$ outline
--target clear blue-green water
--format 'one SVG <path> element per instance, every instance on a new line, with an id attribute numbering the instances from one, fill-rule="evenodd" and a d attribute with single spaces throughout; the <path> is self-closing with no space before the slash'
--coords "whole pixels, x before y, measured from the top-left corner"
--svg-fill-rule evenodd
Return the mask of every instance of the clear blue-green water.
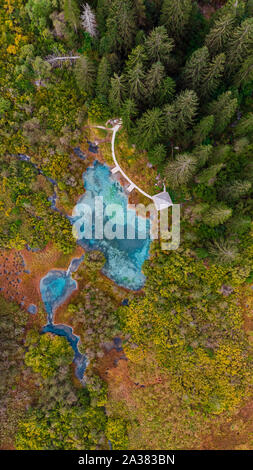
<path id="1" fill-rule="evenodd" d="M 80 381 L 83 381 L 83 376 L 87 366 L 87 357 L 79 352 L 78 345 L 80 338 L 74 334 L 72 328 L 67 325 L 54 323 L 54 312 L 71 294 L 77 287 L 77 282 L 71 278 L 71 267 L 79 261 L 76 259 L 71 261 L 70 265 L 67 271 L 61 270 L 51 270 L 40 282 L 40 291 L 48 316 L 48 322 L 42 330 L 42 333 L 50 332 L 56 335 L 63 336 L 67 339 L 74 351 L 74 361 L 76 368 L 76 375 Z"/>
<path id="2" fill-rule="evenodd" d="M 76 281 L 72 279 L 71 275 L 67 275 L 67 272 L 62 270 L 51 270 L 46 276 L 41 279 L 40 284 L 40 290 L 41 294 L 46 310 L 48 314 L 48 322 L 53 322 L 53 314 L 56 309 L 66 300 L 77 287 Z"/>
<path id="3" fill-rule="evenodd" d="M 96 239 L 92 221 L 92 230 L 95 236 L 87 240 L 85 236 L 91 227 L 87 226 L 88 221 L 84 222 L 82 229 L 82 237 L 77 242 L 87 250 L 100 250 L 105 254 L 106 262 L 103 268 L 103 273 L 119 285 L 132 290 L 138 290 L 144 285 L 145 277 L 142 271 L 143 262 L 149 257 L 150 240 L 149 231 L 150 224 L 148 219 L 137 216 L 133 209 L 128 215 L 128 221 L 132 227 L 136 238 L 130 239 Z M 74 360 L 76 367 L 76 375 L 82 381 L 87 364 L 87 357 L 79 352 L 78 346 L 79 338 L 68 325 L 54 324 L 54 312 L 72 293 L 77 287 L 77 283 L 72 277 L 72 272 L 77 270 L 84 257 L 79 258 L 72 260 L 67 271 L 52 269 L 40 282 L 40 291 L 48 316 L 48 324 L 43 328 L 42 333 L 50 332 L 54 334 L 66 337 L 73 349 L 75 354 Z M 108 204 L 116 204 L 122 207 L 122 219 L 119 224 L 126 237 L 126 227 L 128 198 L 122 187 L 111 174 L 109 167 L 96 161 L 83 175 L 84 185 L 86 191 L 77 204 L 87 204 L 94 215 L 94 201 L 96 196 L 102 196 L 104 210 Z M 104 225 L 111 219 L 104 214 L 103 219 Z M 77 221 L 79 217 L 75 216 L 70 219 L 73 224 Z"/>
<path id="4" fill-rule="evenodd" d="M 99 250 L 104 253 L 106 260 L 102 272 L 120 286 L 133 290 L 137 290 L 143 287 L 146 278 L 142 272 L 142 266 L 144 262 L 149 256 L 150 242 L 150 220 L 136 215 L 135 210 L 128 210 L 128 198 L 123 188 L 111 173 L 110 169 L 107 165 L 103 165 L 96 161 L 93 166 L 89 167 L 83 176 L 86 192 L 80 199 L 75 209 L 74 213 L 79 214 L 78 205 L 85 204 L 89 206 L 93 213 L 92 238 L 86 239 L 86 232 L 89 232 L 89 227 L 84 222 L 81 233 L 82 238 L 77 241 L 87 250 Z M 103 204 L 104 214 L 108 205 L 112 204 L 119 205 L 122 209 L 122 221 L 119 216 L 117 219 L 117 226 L 122 225 L 122 232 L 124 235 L 124 239 L 115 238 L 112 240 L 105 237 L 102 239 L 96 239 L 95 235 L 94 212 L 94 201 L 97 196 L 103 197 Z M 128 224 L 133 226 L 134 239 L 127 239 L 127 212 L 128 214 Z M 103 227 L 111 218 L 106 215 L 103 215 Z M 77 217 L 72 219 L 75 222 Z"/>
<path id="5" fill-rule="evenodd" d="M 80 340 L 79 336 L 75 335 L 72 328 L 68 325 L 60 324 L 49 323 L 43 328 L 42 333 L 46 333 L 49 332 L 56 335 L 65 337 L 68 341 L 72 348 L 74 352 L 74 356 L 75 372 L 77 377 L 80 381 L 84 383 L 84 374 L 88 363 L 87 356 L 84 354 L 80 353 L 78 346 L 79 340 Z"/>

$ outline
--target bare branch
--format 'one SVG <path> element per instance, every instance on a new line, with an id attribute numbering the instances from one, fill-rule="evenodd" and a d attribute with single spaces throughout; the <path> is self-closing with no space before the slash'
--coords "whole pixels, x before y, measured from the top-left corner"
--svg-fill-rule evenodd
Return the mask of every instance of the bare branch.
<path id="1" fill-rule="evenodd" d="M 87 3 L 83 5 L 83 12 L 81 16 L 81 23 L 84 30 L 89 33 L 92 37 L 96 37 L 97 35 L 97 25 L 95 15 L 92 10 L 90 6 Z"/>

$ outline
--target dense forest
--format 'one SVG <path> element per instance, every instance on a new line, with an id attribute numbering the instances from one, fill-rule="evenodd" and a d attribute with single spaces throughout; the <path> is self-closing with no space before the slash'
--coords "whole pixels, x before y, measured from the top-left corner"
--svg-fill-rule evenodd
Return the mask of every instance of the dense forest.
<path id="1" fill-rule="evenodd" d="M 162 251 L 158 241 L 152 243 L 150 256 L 143 268 L 147 280 L 141 293 L 119 293 L 99 276 L 104 262 L 99 256 L 87 255 L 77 277 L 82 287 L 66 308 L 65 314 L 73 327 L 79 330 L 83 350 L 90 356 L 86 387 L 81 387 L 73 376 L 73 352 L 65 338 L 40 333 L 44 313 L 42 307 L 37 318 L 32 320 L 22 307 L 10 299 L 0 297 L 1 348 L 3 353 L 1 361 L 0 410 L 1 421 L 0 448 L 33 449 L 109 449 L 180 449 L 201 448 L 203 439 L 233 423 L 239 439 L 233 446 L 253 448 L 253 441 L 243 435 L 246 424 L 238 416 L 242 407 L 252 399 L 252 314 L 250 308 L 253 276 L 252 255 L 253 110 L 253 0 L 205 1 L 177 0 L 0 0 L 1 31 L 0 80 L 0 185 L 0 248 L 6 254 L 27 249 L 40 253 L 51 243 L 62 256 L 71 255 L 76 247 L 68 215 L 83 192 L 80 169 L 73 156 L 73 149 L 83 143 L 84 132 L 91 124 L 104 124 L 108 119 L 121 117 L 123 124 L 117 142 L 134 153 L 128 163 L 130 174 L 145 158 L 144 179 L 148 182 L 150 168 L 164 181 L 173 201 L 181 204 L 181 244 L 177 251 Z M 124 359 L 104 372 L 104 344 L 113 340 L 116 335 L 122 338 Z M 59 201 L 58 210 L 54 210 L 51 201 L 55 191 Z M 128 305 L 121 305 L 122 295 L 130 297 Z M 219 445 L 211 441 L 210 447 L 223 448 L 222 439 Z"/>

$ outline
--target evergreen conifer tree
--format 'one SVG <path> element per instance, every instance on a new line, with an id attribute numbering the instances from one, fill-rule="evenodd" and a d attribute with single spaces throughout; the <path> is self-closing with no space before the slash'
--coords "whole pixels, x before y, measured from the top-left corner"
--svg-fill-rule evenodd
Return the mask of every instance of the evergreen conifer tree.
<path id="1" fill-rule="evenodd" d="M 146 87 L 149 95 L 153 95 L 155 92 L 159 92 L 159 89 L 162 83 L 165 73 L 164 66 L 160 63 L 162 62 L 155 62 L 151 67 L 151 68 L 147 74 L 145 82 Z"/>
<path id="2" fill-rule="evenodd" d="M 239 235 L 239 236 L 249 231 L 252 223 L 252 221 L 250 217 L 242 215 L 238 215 L 236 216 L 231 218 L 228 223 L 228 229 L 229 233 L 234 234 L 237 236 Z"/>
<path id="3" fill-rule="evenodd" d="M 128 57 L 126 64 L 126 68 L 125 69 L 127 74 L 131 69 L 132 69 L 138 64 L 142 64 L 143 66 L 145 65 L 147 61 L 147 57 L 144 46 L 143 45 L 139 45 L 132 49 L 132 50 Z"/>
<path id="4" fill-rule="evenodd" d="M 217 135 L 221 134 L 225 129 L 229 123 L 236 110 L 237 106 L 237 99 L 232 97 L 232 91 L 228 91 L 219 96 L 217 100 L 211 102 L 208 107 L 208 113 L 213 115 L 215 119 L 214 129 L 214 133 Z"/>
<path id="5" fill-rule="evenodd" d="M 253 112 L 251 113 L 249 113 L 241 119 L 237 125 L 234 130 L 236 136 L 242 137 L 246 135 L 253 135 Z"/>
<path id="6" fill-rule="evenodd" d="M 153 109 L 146 111 L 142 116 L 137 122 L 136 135 L 138 145 L 142 148 L 148 149 L 154 145 L 159 139 L 162 136 L 164 128 L 164 118 L 162 112 L 159 108 L 153 108 Z"/>
<path id="7" fill-rule="evenodd" d="M 134 67 L 130 69 L 127 75 L 128 81 L 128 85 L 129 89 L 130 97 L 138 101 L 146 95 L 145 77 L 145 73 L 144 68 L 141 62 L 138 62 Z"/>
<path id="8" fill-rule="evenodd" d="M 88 93 L 88 94 L 92 94 L 95 82 L 95 67 L 93 63 L 89 58 L 85 56 L 81 56 L 76 62 L 75 67 L 75 75 L 78 86 L 80 89 Z"/>
<path id="9" fill-rule="evenodd" d="M 154 165 L 157 165 L 164 161 L 164 160 L 166 156 L 166 149 L 164 145 L 162 144 L 156 144 L 148 153 L 148 158 L 150 162 Z"/>
<path id="10" fill-rule="evenodd" d="M 204 213 L 203 218 L 203 222 L 211 227 L 214 227 L 218 225 L 222 224 L 231 217 L 232 213 L 232 209 L 226 206 L 225 204 L 221 203 L 217 203 L 215 206 L 211 207 Z"/>
<path id="11" fill-rule="evenodd" d="M 162 9 L 161 20 L 161 24 L 165 25 L 167 29 L 169 36 L 175 37 L 177 39 L 183 35 L 185 27 L 189 20 L 192 9 L 192 0 L 163 0 Z"/>
<path id="12" fill-rule="evenodd" d="M 158 91 L 156 95 L 158 104 L 161 105 L 171 102 L 175 92 L 176 86 L 176 84 L 174 80 L 170 77 L 166 76 L 162 81 Z"/>
<path id="13" fill-rule="evenodd" d="M 216 176 L 220 170 L 224 167 L 224 164 L 222 163 L 217 163 L 217 164 L 209 166 L 206 170 L 205 168 L 201 173 L 197 175 L 197 179 L 196 177 L 198 183 L 209 185 L 213 184 Z"/>
<path id="14" fill-rule="evenodd" d="M 107 40 L 111 50 L 116 52 L 118 49 L 123 51 L 125 53 L 130 50 L 134 43 L 134 40 L 137 29 L 136 18 L 133 0 L 112 0 L 109 10 L 109 12 L 106 24 L 107 33 L 106 34 Z"/>
<path id="15" fill-rule="evenodd" d="M 206 35 L 205 43 L 209 50 L 212 55 L 219 53 L 224 51 L 228 41 L 230 39 L 234 26 L 235 21 L 235 17 L 231 13 L 227 13 L 216 20 L 213 26 L 207 36 Z"/>
<path id="16" fill-rule="evenodd" d="M 200 82 L 200 93 L 204 99 L 208 98 L 210 96 L 215 92 L 219 85 L 221 81 L 224 70 L 225 62 L 225 54 L 221 53 L 215 57 L 208 65 L 202 82 Z"/>
<path id="17" fill-rule="evenodd" d="M 244 60 L 234 78 L 234 84 L 237 86 L 241 86 L 239 85 L 245 86 L 251 82 L 253 81 L 253 54 L 251 54 Z"/>
<path id="18" fill-rule="evenodd" d="M 189 182 L 193 176 L 197 168 L 197 162 L 196 158 L 192 155 L 185 153 L 183 154 L 177 155 L 175 160 L 168 163 L 165 169 L 165 175 L 167 183 L 170 188 L 176 188 Z"/>
<path id="19" fill-rule="evenodd" d="M 101 101 L 107 102 L 109 91 L 110 85 L 110 81 L 111 67 L 106 57 L 103 57 L 100 62 L 99 64 L 97 78 L 97 90 L 98 96 L 103 100 Z"/>
<path id="20" fill-rule="evenodd" d="M 126 95 L 126 88 L 125 77 L 122 75 L 117 75 L 115 72 L 114 75 L 111 79 L 111 88 L 109 94 L 109 100 L 112 108 L 115 112 L 119 112 Z"/>
<path id="21" fill-rule="evenodd" d="M 252 52 L 253 42 L 253 18 L 249 18 L 244 21 L 234 30 L 231 38 L 228 45 L 227 56 L 227 65 L 228 73 L 233 73 L 242 63 L 248 56 Z"/>
<path id="22" fill-rule="evenodd" d="M 169 38 L 165 27 L 162 26 L 157 27 L 150 33 L 145 42 L 145 48 L 149 59 L 155 62 L 159 61 L 165 64 L 169 61 L 170 54 L 174 47 L 174 43 L 173 39 Z"/>
<path id="23" fill-rule="evenodd" d="M 206 46 L 196 50 L 190 57 L 186 63 L 183 72 L 183 79 L 185 86 L 198 92 L 199 89 L 202 83 L 207 71 L 207 65 L 209 58 L 209 54 L 208 50 Z"/>
<path id="24" fill-rule="evenodd" d="M 175 125 L 175 121 L 176 115 L 174 105 L 170 104 L 166 104 L 162 109 L 164 118 L 164 127 L 165 135 L 169 140 L 172 136 L 174 131 Z"/>
<path id="25" fill-rule="evenodd" d="M 106 22 L 109 12 L 111 1 L 112 0 L 97 0 L 96 15 L 96 20 L 97 20 L 100 33 L 103 34 L 106 32 Z"/>
<path id="26" fill-rule="evenodd" d="M 196 147 L 192 150 L 192 154 L 196 157 L 198 164 L 199 168 L 200 167 L 204 166 L 210 157 L 212 153 L 213 149 L 212 145 L 198 145 L 200 146 Z"/>
<path id="27" fill-rule="evenodd" d="M 135 7 L 137 16 L 138 24 L 142 27 L 146 25 L 147 18 L 146 17 L 146 8 L 145 1 L 143 0 L 135 0 Z"/>
<path id="28" fill-rule="evenodd" d="M 201 144 L 207 138 L 211 131 L 213 127 L 214 123 L 214 117 L 215 116 L 211 115 L 205 117 L 200 120 L 198 124 L 194 127 L 193 134 L 193 142 L 196 144 Z"/>
<path id="29" fill-rule="evenodd" d="M 123 123 L 124 128 L 126 129 L 128 133 L 130 133 L 132 129 L 133 125 L 132 119 L 136 116 L 137 112 L 137 107 L 134 101 L 130 99 L 127 99 L 123 104 L 121 110 L 121 116 Z"/>
<path id="30" fill-rule="evenodd" d="M 66 20 L 73 27 L 76 32 L 78 28 L 80 23 L 80 12 L 77 1 L 75 0 L 64 0 L 64 16 Z"/>
<path id="31" fill-rule="evenodd" d="M 233 201 L 239 200 L 242 197 L 246 195 L 250 192 L 252 185 L 250 181 L 244 180 L 237 180 L 222 188 L 222 193 L 225 199 Z"/>
<path id="32" fill-rule="evenodd" d="M 209 248 L 208 250 L 211 255 L 220 263 L 225 265 L 229 265 L 237 260 L 238 256 L 238 249 L 234 241 L 221 239 L 222 240 L 216 241 L 215 239 L 213 243 L 209 244 Z"/>
<path id="33" fill-rule="evenodd" d="M 176 120 L 175 128 L 179 134 L 184 133 L 187 128 L 188 127 L 193 124 L 197 112 L 198 104 L 198 99 L 196 93 L 192 90 L 185 90 L 179 94 L 173 104 L 175 111 L 175 122 Z"/>

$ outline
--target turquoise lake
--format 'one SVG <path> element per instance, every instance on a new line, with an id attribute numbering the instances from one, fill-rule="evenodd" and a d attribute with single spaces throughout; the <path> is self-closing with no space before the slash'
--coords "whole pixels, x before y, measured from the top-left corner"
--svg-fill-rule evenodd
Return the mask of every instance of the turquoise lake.
<path id="1" fill-rule="evenodd" d="M 94 205 L 95 197 L 99 196 L 103 198 L 103 202 L 104 214 L 108 205 L 113 204 L 121 206 L 122 210 L 122 220 L 117 219 L 117 225 L 122 224 L 122 229 L 125 239 L 120 239 L 116 238 L 112 240 L 106 238 L 100 239 L 96 239 L 94 234 L 95 228 L 93 221 L 92 227 L 93 237 L 89 239 L 85 238 L 86 232 L 91 228 L 84 222 L 81 228 L 82 232 L 82 238 L 77 242 L 87 250 L 100 250 L 105 256 L 106 262 L 102 270 L 103 273 L 117 284 L 123 287 L 133 290 L 138 290 L 143 287 L 146 278 L 142 272 L 142 266 L 144 262 L 149 256 L 150 242 L 150 220 L 137 216 L 135 210 L 128 211 L 128 197 L 124 189 L 111 173 L 110 168 L 106 165 L 101 164 L 95 161 L 93 166 L 89 167 L 83 176 L 84 185 L 86 192 L 80 199 L 75 209 L 76 213 L 79 213 L 78 205 L 84 204 L 89 206 L 94 214 Z M 135 239 L 126 239 L 127 228 L 126 226 L 128 213 L 128 224 L 132 225 L 135 235 Z M 103 220 L 104 228 L 111 217 L 104 215 Z M 74 217 L 73 221 L 78 220 L 78 217 Z"/>
<path id="2" fill-rule="evenodd" d="M 142 288 L 145 282 L 145 277 L 142 271 L 142 266 L 145 260 L 148 259 L 151 240 L 149 235 L 150 221 L 136 215 L 135 211 L 131 210 L 127 217 L 136 238 L 131 239 L 96 239 L 95 236 L 89 239 L 84 236 L 88 230 L 94 231 L 93 221 L 92 227 L 88 226 L 89 220 L 83 222 L 81 227 L 82 237 L 77 242 L 87 250 L 100 250 L 105 256 L 106 262 L 102 270 L 104 274 L 117 284 L 128 289 L 135 290 Z M 76 367 L 76 375 L 82 382 L 87 363 L 87 357 L 79 352 L 78 346 L 79 338 L 68 325 L 54 324 L 54 311 L 78 288 L 77 283 L 72 277 L 72 272 L 76 271 L 84 258 L 72 260 L 67 271 L 54 269 L 48 272 L 40 281 L 40 290 L 42 299 L 48 315 L 48 322 L 43 329 L 42 333 L 50 332 L 60 336 L 65 336 L 73 348 L 75 355 L 74 360 Z M 123 188 L 117 180 L 112 177 L 109 167 L 96 161 L 83 175 L 84 185 L 86 192 L 80 199 L 75 209 L 82 203 L 90 207 L 92 214 L 94 214 L 94 201 L 96 196 L 102 196 L 104 209 L 110 204 L 120 205 L 122 209 L 122 219 L 120 223 L 122 231 L 126 236 L 126 227 L 128 198 Z M 105 214 L 102 219 L 104 225 L 111 219 Z M 70 217 L 72 223 L 78 222 L 78 216 Z"/>

